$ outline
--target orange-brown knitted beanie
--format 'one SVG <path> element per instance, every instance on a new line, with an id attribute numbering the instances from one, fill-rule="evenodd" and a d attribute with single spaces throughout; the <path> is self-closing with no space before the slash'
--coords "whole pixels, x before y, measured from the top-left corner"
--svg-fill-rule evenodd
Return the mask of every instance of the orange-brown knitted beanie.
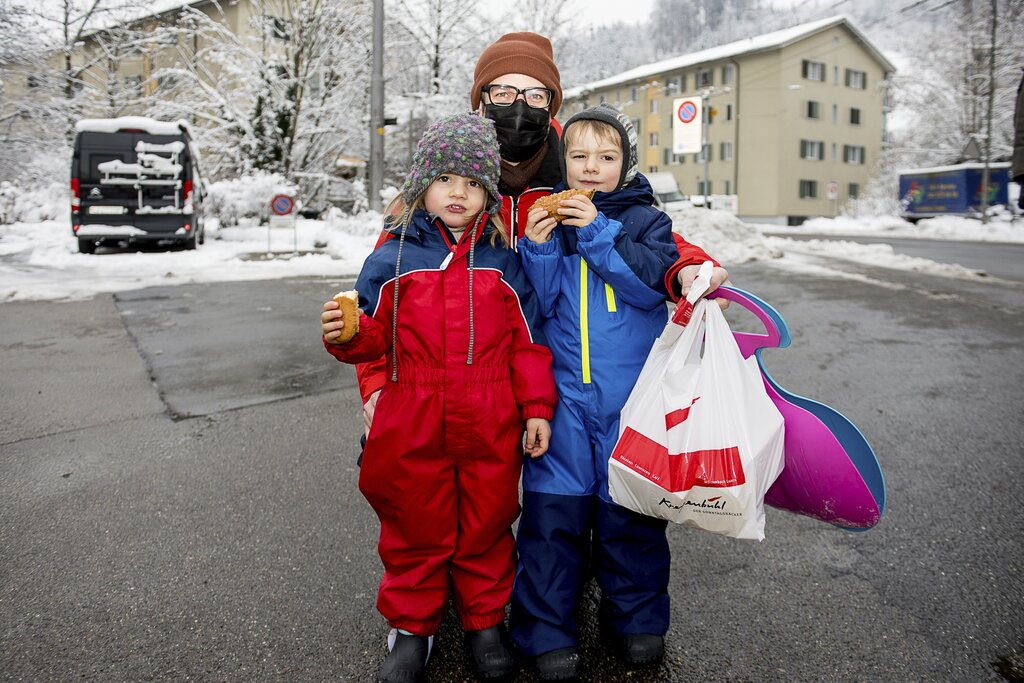
<path id="1" fill-rule="evenodd" d="M 550 41 L 539 34 L 528 32 L 506 33 L 483 51 L 476 65 L 471 93 L 471 103 L 474 111 L 478 110 L 481 100 L 481 89 L 503 75 L 513 73 L 523 74 L 536 79 L 554 92 L 549 110 L 552 117 L 556 115 L 562 100 L 562 94 L 559 72 L 553 60 L 553 53 Z"/>

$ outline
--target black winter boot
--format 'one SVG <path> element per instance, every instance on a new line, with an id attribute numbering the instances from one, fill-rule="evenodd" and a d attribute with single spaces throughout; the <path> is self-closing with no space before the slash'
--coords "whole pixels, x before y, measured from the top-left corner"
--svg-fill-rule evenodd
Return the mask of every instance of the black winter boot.
<path id="1" fill-rule="evenodd" d="M 534 661 L 538 676 L 543 681 L 577 681 L 579 673 L 579 658 L 575 647 L 568 647 L 555 650 L 537 656 Z"/>
<path id="2" fill-rule="evenodd" d="M 478 678 L 488 681 L 497 681 L 509 678 L 516 673 L 515 661 L 511 646 L 504 625 L 498 625 L 486 629 L 466 632 L 466 640 L 471 656 L 474 672 Z"/>
<path id="3" fill-rule="evenodd" d="M 642 666 L 653 665 L 661 660 L 664 649 L 664 640 L 663 636 L 651 634 L 631 634 L 618 637 L 617 642 L 620 655 L 628 666 Z"/>
<path id="4" fill-rule="evenodd" d="M 429 651 L 429 642 L 427 637 L 401 634 L 400 632 L 396 634 L 394 645 L 384 663 L 377 677 L 377 683 L 422 683 L 425 679 L 424 674 Z"/>

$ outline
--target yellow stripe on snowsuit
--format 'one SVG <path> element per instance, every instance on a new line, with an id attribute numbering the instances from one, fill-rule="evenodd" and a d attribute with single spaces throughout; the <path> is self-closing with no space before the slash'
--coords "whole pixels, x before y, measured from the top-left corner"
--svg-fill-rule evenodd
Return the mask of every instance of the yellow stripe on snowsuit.
<path id="1" fill-rule="evenodd" d="M 588 326 L 588 304 L 587 277 L 588 269 L 586 261 L 581 257 L 580 262 L 580 334 L 582 365 L 582 376 L 584 385 L 591 383 L 590 372 L 589 341 Z"/>
<path id="2" fill-rule="evenodd" d="M 605 287 L 607 304 L 608 312 L 612 313 L 616 312 L 616 306 L 614 292 L 610 284 L 605 283 Z"/>

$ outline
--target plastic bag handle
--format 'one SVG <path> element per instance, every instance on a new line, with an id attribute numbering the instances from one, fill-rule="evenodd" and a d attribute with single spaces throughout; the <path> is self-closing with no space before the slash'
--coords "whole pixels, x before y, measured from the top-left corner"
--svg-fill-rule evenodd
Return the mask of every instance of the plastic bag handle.
<path id="1" fill-rule="evenodd" d="M 734 332 L 739 348 L 745 358 L 764 348 L 784 348 L 789 346 L 791 342 L 791 336 L 788 326 L 776 309 L 766 302 L 752 294 L 740 289 L 723 285 L 709 294 L 707 298 L 723 298 L 740 305 L 749 310 L 761 321 L 765 328 L 767 334 L 756 334 L 740 332 Z"/>

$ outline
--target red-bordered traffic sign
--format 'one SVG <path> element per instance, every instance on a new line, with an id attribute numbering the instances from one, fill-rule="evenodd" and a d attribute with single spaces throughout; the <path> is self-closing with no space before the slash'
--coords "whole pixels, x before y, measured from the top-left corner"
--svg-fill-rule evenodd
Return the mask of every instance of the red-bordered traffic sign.
<path id="1" fill-rule="evenodd" d="M 684 100 L 677 109 L 677 116 L 680 121 L 685 124 L 691 123 L 696 118 L 698 111 L 697 105 L 692 100 Z"/>
<path id="2" fill-rule="evenodd" d="M 294 209 L 294 200 L 291 196 L 283 194 L 278 194 L 273 197 L 270 204 L 272 212 L 276 215 L 283 216 L 290 215 Z"/>

